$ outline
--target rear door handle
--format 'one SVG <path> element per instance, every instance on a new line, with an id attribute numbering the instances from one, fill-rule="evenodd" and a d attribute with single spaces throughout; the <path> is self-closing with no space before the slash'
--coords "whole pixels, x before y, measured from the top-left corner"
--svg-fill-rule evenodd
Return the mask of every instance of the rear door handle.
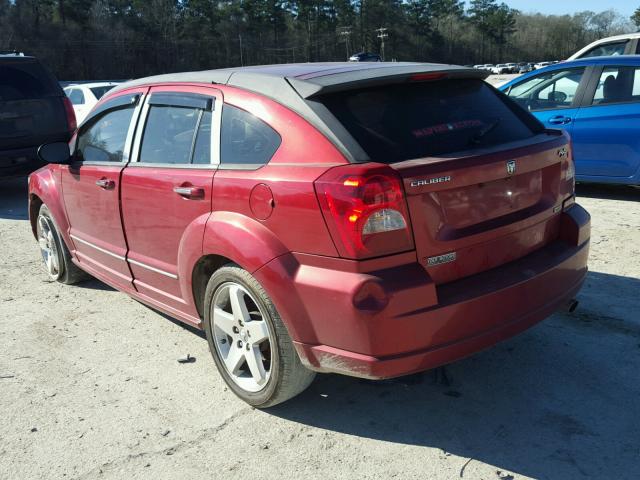
<path id="1" fill-rule="evenodd" d="M 560 115 L 552 117 L 547 121 L 551 124 L 558 125 L 564 125 L 568 124 L 572 122 L 572 118 Z"/>
<path id="2" fill-rule="evenodd" d="M 104 189 L 109 190 L 115 188 L 115 182 L 116 181 L 105 178 L 101 178 L 95 182 L 97 186 L 98 186 Z"/>
<path id="3" fill-rule="evenodd" d="M 205 194 L 204 189 L 199 187 L 181 186 L 177 186 L 173 188 L 174 192 L 183 197 L 191 199 L 199 199 L 204 198 Z"/>

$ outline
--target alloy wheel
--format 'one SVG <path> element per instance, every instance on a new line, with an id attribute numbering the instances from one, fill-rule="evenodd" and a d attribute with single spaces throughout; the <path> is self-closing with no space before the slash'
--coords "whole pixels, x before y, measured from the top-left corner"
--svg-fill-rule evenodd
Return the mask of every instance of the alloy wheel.
<path id="1" fill-rule="evenodd" d="M 213 334 L 216 351 L 226 371 L 233 381 L 242 389 L 249 392 L 257 392 L 263 389 L 270 378 L 273 352 L 272 345 L 272 338 L 265 314 L 249 291 L 243 286 L 234 282 L 226 282 L 218 287 L 214 295 L 211 316 L 211 330 Z"/>
<path id="2" fill-rule="evenodd" d="M 60 267 L 58 249 L 53 232 L 54 227 L 50 219 L 43 215 L 39 215 L 37 223 L 37 233 L 39 245 L 45 266 L 50 277 L 54 279 L 58 278 L 60 274 Z"/>

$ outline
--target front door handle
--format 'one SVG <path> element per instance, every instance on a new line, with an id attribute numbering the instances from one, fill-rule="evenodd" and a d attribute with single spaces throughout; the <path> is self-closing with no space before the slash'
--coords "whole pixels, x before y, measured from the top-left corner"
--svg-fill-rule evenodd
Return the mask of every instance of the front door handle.
<path id="1" fill-rule="evenodd" d="M 205 194 L 204 189 L 199 187 L 187 186 L 177 186 L 173 188 L 174 192 L 183 197 L 191 199 L 200 199 L 204 198 Z"/>
<path id="2" fill-rule="evenodd" d="M 564 125 L 568 124 L 572 122 L 572 118 L 561 115 L 560 115 L 552 117 L 547 121 L 551 124 L 558 125 Z"/>
<path id="3" fill-rule="evenodd" d="M 115 188 L 115 182 L 116 181 L 105 178 L 101 178 L 95 182 L 97 186 L 98 186 L 106 190 L 110 190 Z"/>

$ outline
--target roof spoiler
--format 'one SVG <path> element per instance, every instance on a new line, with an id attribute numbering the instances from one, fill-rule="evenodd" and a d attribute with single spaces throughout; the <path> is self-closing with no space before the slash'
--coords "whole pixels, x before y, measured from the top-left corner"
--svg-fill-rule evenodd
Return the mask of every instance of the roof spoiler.
<path id="1" fill-rule="evenodd" d="M 388 74 L 381 74 L 382 69 L 377 64 L 376 68 L 345 71 L 310 78 L 290 77 L 285 78 L 291 86 L 302 98 L 309 99 L 315 96 L 341 91 L 364 88 L 375 86 L 416 81 L 428 81 L 446 78 L 470 78 L 485 79 L 490 73 L 486 71 L 477 69 L 453 66 L 449 68 L 435 68 L 431 66 L 418 64 L 414 65 L 394 67 L 392 63 L 388 67 Z"/>

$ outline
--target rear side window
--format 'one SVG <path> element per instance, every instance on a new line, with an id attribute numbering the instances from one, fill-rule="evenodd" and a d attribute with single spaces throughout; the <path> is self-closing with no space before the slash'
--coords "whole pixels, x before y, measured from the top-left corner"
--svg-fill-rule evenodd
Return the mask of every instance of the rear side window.
<path id="1" fill-rule="evenodd" d="M 82 127 L 82 130 L 78 136 L 76 154 L 78 160 L 86 162 L 122 162 L 124 149 L 129 128 L 134 109 L 133 107 L 129 107 L 108 111 L 92 119 L 90 123 Z"/>
<path id="2" fill-rule="evenodd" d="M 440 155 L 530 138 L 542 128 L 535 119 L 506 102 L 483 81 L 478 79 L 455 80 L 402 84 L 341 92 L 323 96 L 320 100 L 352 135 L 374 162 L 390 163 L 415 158 Z"/>
<path id="3" fill-rule="evenodd" d="M 221 163 L 234 165 L 263 165 L 269 162 L 281 143 L 281 137 L 276 131 L 255 116 L 245 111 L 230 105 L 225 105 L 222 114 L 221 139 Z"/>
<path id="4" fill-rule="evenodd" d="M 584 54 L 579 57 L 581 58 L 586 58 L 591 57 L 604 56 L 623 55 L 627 46 L 628 40 L 623 40 L 625 41 L 609 43 L 597 46 L 588 51 Z"/>
<path id="5" fill-rule="evenodd" d="M 102 98 L 103 95 L 115 87 L 111 84 L 110 86 L 92 87 L 90 89 L 93 94 L 98 100 Z"/>
<path id="6" fill-rule="evenodd" d="M 614 103 L 635 102 L 640 101 L 640 69 L 633 67 L 605 67 L 602 72 L 592 101 L 592 105 L 598 105 Z"/>
<path id="7" fill-rule="evenodd" d="M 40 98 L 46 96 L 59 94 L 60 92 L 56 82 L 52 79 L 50 74 L 37 62 L 23 62 L 21 61 L 8 64 L 0 65 L 0 101 L 5 101 Z"/>

